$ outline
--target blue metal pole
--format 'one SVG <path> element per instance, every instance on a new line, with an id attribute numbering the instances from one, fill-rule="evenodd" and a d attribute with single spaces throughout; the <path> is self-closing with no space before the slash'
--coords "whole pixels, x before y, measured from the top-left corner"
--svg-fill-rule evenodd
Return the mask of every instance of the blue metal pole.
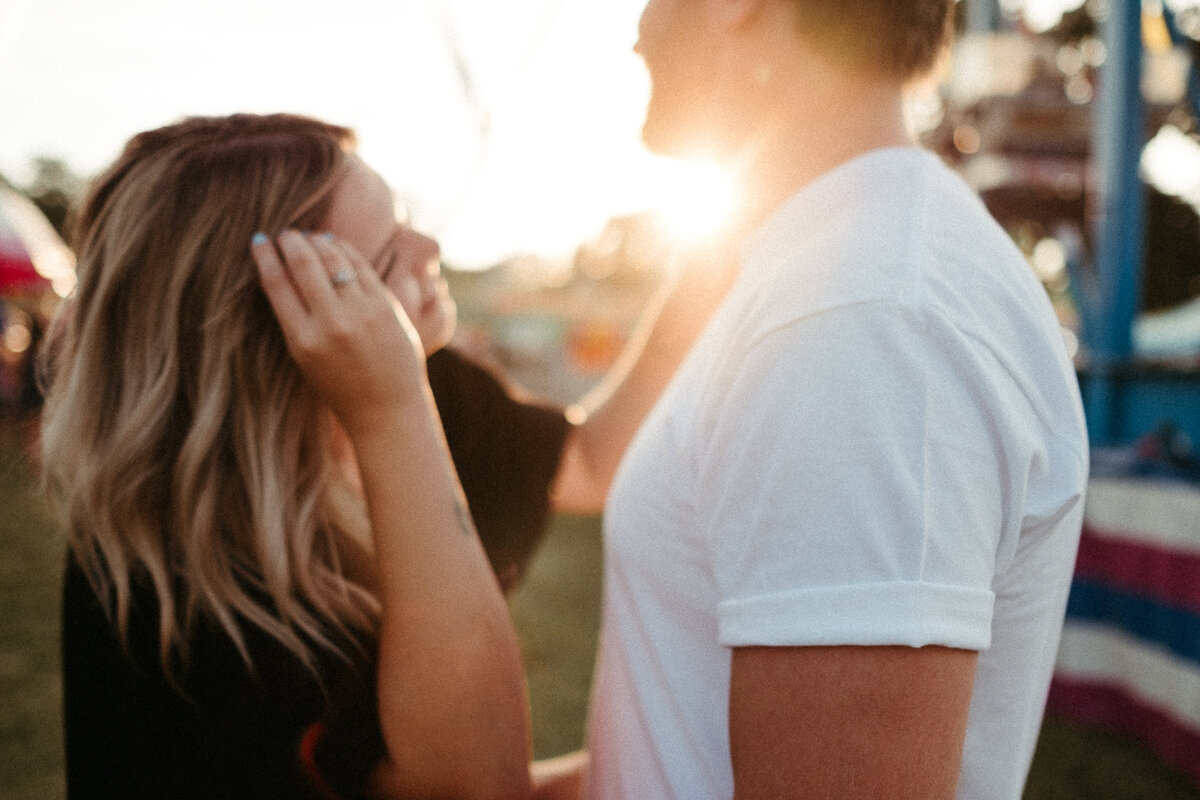
<path id="1" fill-rule="evenodd" d="M 1138 165 L 1144 144 L 1144 110 L 1140 84 L 1142 72 L 1141 3 L 1137 0 L 1116 0 L 1108 4 L 1108 18 L 1103 27 L 1107 58 L 1102 68 L 1093 146 L 1096 161 L 1097 193 L 1101 205 L 1095 222 L 1094 239 L 1097 243 L 1098 289 L 1096 313 L 1084 337 L 1091 360 L 1088 412 L 1089 429 L 1094 443 L 1110 442 L 1119 429 L 1119 398 L 1114 369 L 1132 357 L 1132 327 L 1140 305 L 1140 282 L 1143 254 L 1144 226 L 1144 200 Z"/>
<path id="2" fill-rule="evenodd" d="M 963 0 L 966 4 L 966 31 L 974 33 L 994 32 L 1000 28 L 1000 16 L 999 0 Z"/>

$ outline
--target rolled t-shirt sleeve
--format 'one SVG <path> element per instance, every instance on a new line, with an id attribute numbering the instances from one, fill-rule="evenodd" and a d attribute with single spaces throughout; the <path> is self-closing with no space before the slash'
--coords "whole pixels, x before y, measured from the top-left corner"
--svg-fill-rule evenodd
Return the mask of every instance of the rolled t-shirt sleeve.
<path id="1" fill-rule="evenodd" d="M 719 596 L 719 636 L 724 645 L 941 645 L 979 650 L 988 647 L 994 597 L 991 582 L 1004 514 L 996 483 L 1006 444 L 999 441 L 988 386 L 974 384 L 991 379 L 987 358 L 937 319 L 887 301 L 834 309 L 781 326 L 760 337 L 727 372 L 723 395 L 711 404 L 709 443 L 699 463 L 698 518 L 706 519 Z"/>

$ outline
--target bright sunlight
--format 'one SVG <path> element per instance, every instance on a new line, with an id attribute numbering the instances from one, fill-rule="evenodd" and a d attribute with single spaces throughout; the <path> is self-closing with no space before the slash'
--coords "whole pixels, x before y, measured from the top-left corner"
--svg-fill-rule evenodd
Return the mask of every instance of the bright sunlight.
<path id="1" fill-rule="evenodd" d="M 665 231 L 672 239 L 684 243 L 700 241 L 721 227 L 727 220 L 733 204 L 733 182 L 728 172 L 713 164 L 679 164 L 674 174 L 659 184 L 653 200 L 653 208 L 660 216 Z"/>

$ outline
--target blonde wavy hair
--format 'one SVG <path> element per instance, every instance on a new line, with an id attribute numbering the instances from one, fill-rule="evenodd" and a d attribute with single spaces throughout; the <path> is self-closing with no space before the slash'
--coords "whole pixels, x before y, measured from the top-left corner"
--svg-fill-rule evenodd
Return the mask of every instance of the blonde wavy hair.
<path id="1" fill-rule="evenodd" d="M 330 418 L 293 363 L 257 278 L 248 247 L 254 232 L 321 228 L 355 142 L 351 130 L 292 115 L 192 118 L 135 136 L 114 164 L 95 181 L 81 210 L 76 237 L 79 283 L 54 324 L 46 369 L 50 379 L 43 425 L 43 482 L 68 531 L 69 548 L 126 643 L 133 585 L 150 585 L 157 598 L 160 659 L 168 675 L 187 662 L 190 636 L 203 616 L 216 621 L 251 664 L 242 625 L 254 625 L 279 641 L 316 673 L 319 649 L 348 658 L 372 638 L 378 615 L 365 512 L 341 480 L 332 456 Z"/>

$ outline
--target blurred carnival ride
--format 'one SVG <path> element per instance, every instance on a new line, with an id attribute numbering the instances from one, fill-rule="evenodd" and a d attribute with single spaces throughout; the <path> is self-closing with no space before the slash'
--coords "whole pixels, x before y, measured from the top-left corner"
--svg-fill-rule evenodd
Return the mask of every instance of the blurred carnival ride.
<path id="1" fill-rule="evenodd" d="M 1054 714 L 1131 736 L 1200 786 L 1200 460 L 1193 445 L 1200 436 L 1200 112 L 1200 4 L 1154 0 L 1089 0 L 1037 38 L 1005 18 L 995 0 L 964 0 L 968 22 L 945 93 L 945 117 L 929 132 L 929 142 L 972 181 L 991 210 L 1029 254 L 1068 328 L 1077 334 L 1077 363 L 1093 454 L 1083 532 L 1048 709 Z"/>
<path id="2" fill-rule="evenodd" d="M 1075 344 L 1092 442 L 1097 446 L 1128 444 L 1168 423 L 1200 442 L 1200 153 L 1200 81 L 1198 74 L 1200 8 L 1150 0 L 1086 1 L 1052 28 L 1035 34 L 993 0 L 963 0 L 963 30 L 943 92 L 943 116 L 925 140 L 968 178 L 993 213 L 1026 251 L 1050 293 Z"/>
<path id="3" fill-rule="evenodd" d="M 58 302 L 74 285 L 74 256 L 42 213 L 28 198 L 0 183 L 0 407 L 14 407 L 21 411 L 35 410 L 41 403 L 35 377 L 35 357 L 43 331 Z"/>

